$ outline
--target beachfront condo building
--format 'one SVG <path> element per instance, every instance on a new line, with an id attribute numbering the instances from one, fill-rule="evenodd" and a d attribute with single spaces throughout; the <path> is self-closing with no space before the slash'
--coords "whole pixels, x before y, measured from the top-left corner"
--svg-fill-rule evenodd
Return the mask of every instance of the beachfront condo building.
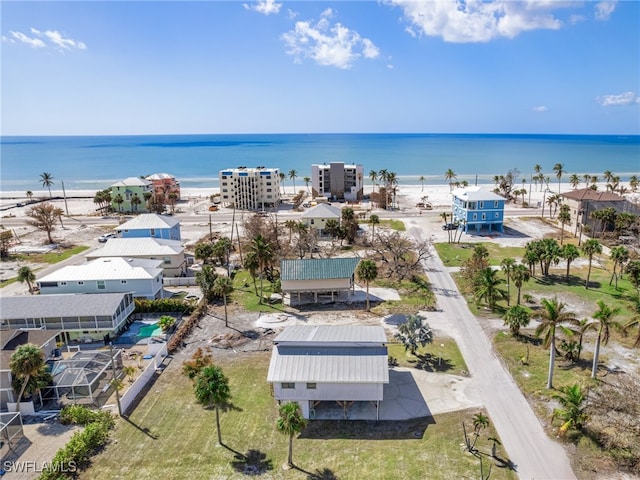
<path id="1" fill-rule="evenodd" d="M 312 192 L 314 198 L 320 196 L 325 197 L 333 201 L 345 200 L 348 201 L 357 201 L 362 199 L 363 195 L 363 166 L 354 164 L 346 165 L 342 162 L 332 162 L 329 164 L 316 164 L 312 165 Z"/>
<path id="2" fill-rule="evenodd" d="M 153 194 L 153 185 L 151 181 L 137 177 L 129 177 L 114 184 L 110 187 L 111 193 L 111 205 L 114 212 L 149 212 L 147 202 L 144 193 Z"/>
<path id="3" fill-rule="evenodd" d="M 453 222 L 458 224 L 459 228 L 463 228 L 465 233 L 469 233 L 472 229 L 477 235 L 484 229 L 490 233 L 493 231 L 503 233 L 504 212 L 505 198 L 497 194 L 486 188 L 475 186 L 471 187 L 461 188 L 457 189 L 452 192 L 452 206 Z"/>
<path id="4" fill-rule="evenodd" d="M 238 168 L 219 171 L 220 195 L 222 204 L 235 205 L 237 209 L 250 210 L 261 210 L 279 205 L 281 200 L 280 191 L 280 173 L 278 168 L 257 167 L 253 168 L 239 167 Z"/>
<path id="5" fill-rule="evenodd" d="M 180 184 L 173 175 L 165 173 L 156 173 L 146 177 L 146 180 L 151 182 L 153 187 L 153 192 L 156 198 L 157 199 L 162 201 L 162 203 L 171 205 L 174 202 L 180 200 Z"/>

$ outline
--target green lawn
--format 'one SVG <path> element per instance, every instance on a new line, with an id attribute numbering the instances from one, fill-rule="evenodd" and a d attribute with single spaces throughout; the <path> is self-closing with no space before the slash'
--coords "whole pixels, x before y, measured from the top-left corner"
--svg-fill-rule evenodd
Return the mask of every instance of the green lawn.
<path id="1" fill-rule="evenodd" d="M 180 365 L 171 364 L 151 388 L 127 421 L 119 419 L 109 445 L 93 459 L 91 467 L 79 477 L 84 479 L 107 478 L 130 479 L 181 479 L 244 478 L 245 457 L 253 458 L 268 471 L 263 478 L 312 479 L 356 479 L 427 478 L 431 479 L 476 478 L 479 473 L 479 460 L 461 449 L 463 441 L 461 421 L 470 427 L 474 411 L 466 411 L 406 422 L 314 421 L 294 442 L 294 461 L 298 469 L 286 471 L 281 468 L 286 460 L 288 439 L 276 430 L 277 405 L 265 380 L 268 366 L 269 352 L 260 353 L 217 360 L 229 379 L 235 409 L 221 414 L 222 435 L 225 447 L 216 447 L 215 414 L 195 403 L 190 382 L 179 373 Z M 516 479 L 513 471 L 493 465 L 491 479 Z M 496 434 L 491 428 L 483 432 L 477 445 L 485 452 L 490 452 L 490 443 L 485 439 Z M 505 453 L 498 447 L 498 456 L 505 458 Z M 485 472 L 490 462 L 484 457 Z"/>
<path id="2" fill-rule="evenodd" d="M 16 258 L 32 263 L 41 263 L 54 264 L 81 253 L 89 248 L 89 246 L 75 246 L 70 248 L 62 248 L 52 252 L 37 254 L 28 254 L 30 255 L 21 254 L 17 255 Z"/>
<path id="3" fill-rule="evenodd" d="M 245 270 L 241 270 L 235 276 L 233 281 L 234 291 L 231 296 L 231 300 L 241 305 L 246 310 L 254 312 L 265 312 L 284 311 L 283 305 L 280 303 L 272 305 L 268 303 L 268 299 L 273 292 L 272 284 L 264 278 L 262 289 L 264 300 L 262 304 L 259 302 L 260 298 L 260 280 L 256 278 L 256 289 L 254 289 L 254 281 L 249 272 Z M 258 295 L 255 294 L 257 289 Z"/>
<path id="4" fill-rule="evenodd" d="M 490 242 L 484 242 L 480 243 L 439 243 L 433 244 L 436 250 L 443 263 L 447 267 L 457 267 L 462 266 L 463 262 L 470 258 L 476 245 L 482 245 L 487 248 L 489 255 L 489 259 L 490 265 L 500 265 L 501 260 L 506 257 L 517 258 L 521 258 L 524 252 L 524 247 L 503 247 L 498 244 Z"/>
<path id="5" fill-rule="evenodd" d="M 437 335 L 432 343 L 420 348 L 413 356 L 408 350 L 407 352 L 401 343 L 390 343 L 388 346 L 389 356 L 394 358 L 400 367 L 410 367 L 421 368 L 428 371 L 439 371 L 458 375 L 463 371 L 468 371 L 466 364 L 456 343 L 451 337 L 438 337 Z"/>
<path id="6" fill-rule="evenodd" d="M 383 227 L 387 227 L 393 230 L 400 231 L 405 231 L 406 227 L 403 221 L 394 219 L 381 219 L 378 226 L 377 224 L 375 228 Z"/>

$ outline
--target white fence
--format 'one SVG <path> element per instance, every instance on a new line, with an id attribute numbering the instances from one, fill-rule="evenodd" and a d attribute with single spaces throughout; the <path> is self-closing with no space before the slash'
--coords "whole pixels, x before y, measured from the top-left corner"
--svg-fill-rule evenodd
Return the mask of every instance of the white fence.
<path id="1" fill-rule="evenodd" d="M 160 366 L 165 358 L 168 354 L 167 345 L 163 342 L 142 372 L 130 386 L 120 399 L 121 408 L 124 415 L 128 409 L 142 390 L 153 376 L 155 372 Z M 153 354 L 150 350 L 149 354 Z"/>
<path id="2" fill-rule="evenodd" d="M 163 277 L 163 286 L 196 286 L 196 277 Z"/>

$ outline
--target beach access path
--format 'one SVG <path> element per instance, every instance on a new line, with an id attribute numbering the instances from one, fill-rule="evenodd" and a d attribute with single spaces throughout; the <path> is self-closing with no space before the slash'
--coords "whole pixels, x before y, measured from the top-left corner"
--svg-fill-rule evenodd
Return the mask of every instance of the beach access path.
<path id="1" fill-rule="evenodd" d="M 510 460 L 514 465 L 521 480 L 573 480 L 577 478 L 572 470 L 568 456 L 562 445 L 550 439 L 526 399 L 505 367 L 495 354 L 491 341 L 481 327 L 477 318 L 469 311 L 465 298 L 459 291 L 453 279 L 432 246 L 432 256 L 423 262 L 437 301 L 439 312 L 428 312 L 427 319 L 432 328 L 445 332 L 456 340 L 469 370 L 473 384 L 499 435 Z M 418 240 L 424 240 L 425 229 L 421 227 L 420 220 L 412 220 L 408 222 L 408 233 Z"/>

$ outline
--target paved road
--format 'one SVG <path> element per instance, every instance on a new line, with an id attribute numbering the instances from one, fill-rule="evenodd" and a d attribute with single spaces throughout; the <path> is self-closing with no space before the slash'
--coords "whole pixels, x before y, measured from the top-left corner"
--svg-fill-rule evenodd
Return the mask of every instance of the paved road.
<path id="1" fill-rule="evenodd" d="M 441 312 L 437 314 L 428 313 L 429 324 L 434 328 L 445 331 L 457 341 L 479 394 L 502 441 L 510 460 L 516 465 L 519 478 L 523 480 L 567 480 L 576 479 L 565 451 L 562 446 L 549 438 L 530 406 L 509 373 L 494 353 L 491 342 L 487 337 L 475 316 L 470 313 L 464 298 L 459 292 L 451 276 L 433 249 L 433 256 L 425 261 L 425 266 Z M 425 233 L 414 221 L 408 231 L 415 239 L 424 239 Z"/>

